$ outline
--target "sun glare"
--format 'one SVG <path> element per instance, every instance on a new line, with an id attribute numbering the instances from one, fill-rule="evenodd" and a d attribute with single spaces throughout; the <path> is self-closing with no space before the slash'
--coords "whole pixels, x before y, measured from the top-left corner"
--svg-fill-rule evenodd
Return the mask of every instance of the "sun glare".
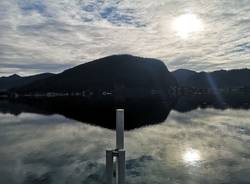
<path id="1" fill-rule="evenodd" d="M 193 34 L 193 33 L 202 31 L 203 29 L 203 24 L 201 20 L 194 14 L 185 14 L 176 18 L 173 23 L 173 27 L 177 34 L 179 36 L 184 39 L 186 39 Z"/>
<path id="2" fill-rule="evenodd" d="M 187 151 L 186 151 L 183 156 L 183 158 L 184 162 L 192 164 L 200 160 L 201 160 L 200 152 L 197 150 L 192 149 Z"/>

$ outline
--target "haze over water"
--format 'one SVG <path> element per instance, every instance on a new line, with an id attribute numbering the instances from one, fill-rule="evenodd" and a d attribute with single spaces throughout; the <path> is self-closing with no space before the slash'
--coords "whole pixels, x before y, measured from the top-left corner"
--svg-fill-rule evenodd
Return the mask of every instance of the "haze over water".
<path id="1" fill-rule="evenodd" d="M 194 184 L 202 183 L 217 184 L 221 183 L 244 184 L 250 183 L 250 110 L 218 110 L 209 108 L 207 109 L 198 109 L 185 113 L 180 113 L 176 111 L 172 111 L 166 121 L 160 124 L 143 127 L 132 130 L 125 133 L 125 145 L 127 153 L 127 162 L 126 171 L 128 184 L 134 184 L 143 183 L 148 184 L 155 183 L 160 184 L 171 183 L 169 184 L 180 183 Z M 105 167 L 105 149 L 114 147 L 115 135 L 115 131 L 67 119 L 59 115 L 42 115 L 30 113 L 22 113 L 17 116 L 9 114 L 0 113 L 0 177 L 0 183 L 17 184 L 27 184 L 31 183 L 36 184 L 46 183 L 61 184 L 67 183 L 74 184 L 82 183 L 97 184 L 103 183 Z"/>

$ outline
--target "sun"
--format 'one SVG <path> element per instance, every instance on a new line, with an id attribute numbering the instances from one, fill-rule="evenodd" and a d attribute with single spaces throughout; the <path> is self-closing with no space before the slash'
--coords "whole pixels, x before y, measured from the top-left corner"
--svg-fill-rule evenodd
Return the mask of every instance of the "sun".
<path id="1" fill-rule="evenodd" d="M 183 14 L 175 19 L 173 23 L 173 27 L 175 31 L 178 36 L 184 39 L 186 39 L 193 35 L 194 33 L 199 32 L 203 30 L 203 24 L 201 19 L 194 14 Z"/>

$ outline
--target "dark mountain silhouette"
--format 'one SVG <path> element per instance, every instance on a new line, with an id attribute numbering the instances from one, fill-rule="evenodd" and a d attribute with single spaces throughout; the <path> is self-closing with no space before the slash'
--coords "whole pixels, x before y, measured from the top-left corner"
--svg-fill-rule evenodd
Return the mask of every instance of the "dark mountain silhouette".
<path id="1" fill-rule="evenodd" d="M 55 75 L 46 79 L 36 81 L 28 85 L 15 89 L 15 91 L 20 93 L 35 92 L 79 92 L 86 89 L 89 89 L 98 91 L 109 90 L 113 91 L 117 88 L 124 88 L 128 94 L 133 95 L 137 93 L 143 96 L 143 90 L 147 89 L 148 90 L 152 89 L 167 92 L 170 86 L 176 86 L 177 84 L 176 80 L 171 74 L 168 70 L 164 63 L 159 60 L 154 59 L 137 57 L 129 55 L 113 55 L 74 67 L 63 72 Z"/>
<path id="2" fill-rule="evenodd" d="M 250 86 L 250 70 L 248 69 L 237 69 L 231 70 L 225 71 L 227 70 L 222 70 L 211 72 L 198 72 L 182 69 L 181 70 L 177 70 L 171 73 L 174 75 L 178 82 L 180 86 L 185 87 L 206 88 L 211 88 L 215 87 L 218 88 L 236 88 L 246 86 Z"/>
<path id="3" fill-rule="evenodd" d="M 115 109 L 120 108 L 125 109 L 126 129 L 131 129 L 145 125 L 164 121 L 176 101 L 175 96 L 170 93 L 172 86 L 177 86 L 176 80 L 168 70 L 164 63 L 158 60 L 154 59 L 137 57 L 129 55 L 115 55 L 103 58 L 71 68 L 59 74 L 56 74 L 45 79 L 38 80 L 24 86 L 18 88 L 12 89 L 10 93 L 14 92 L 20 94 L 9 98 L 9 102 L 17 104 L 20 108 L 16 109 L 12 106 L 5 103 L 1 107 L 5 112 L 12 111 L 18 113 L 23 111 L 32 111 L 32 107 L 37 112 L 52 114 L 61 114 L 69 118 L 75 119 L 80 121 L 99 125 L 108 128 L 115 128 Z M 111 95 L 103 95 L 103 92 L 109 92 Z M 83 95 L 87 91 L 92 95 Z M 52 97 L 47 94 L 57 94 Z M 44 94 L 39 96 L 38 94 Z"/>
<path id="4" fill-rule="evenodd" d="M 24 86 L 29 84 L 35 81 L 47 78 L 51 76 L 53 76 L 53 74 L 49 73 L 44 73 L 42 74 L 34 75 L 30 76 L 22 77 L 16 74 L 6 77 L 0 77 L 0 91 L 6 91 L 12 88 L 15 88 Z"/>
<path id="5" fill-rule="evenodd" d="M 185 83 L 186 80 L 192 75 L 196 74 L 196 72 L 191 70 L 183 69 L 179 69 L 171 73 L 175 76 L 175 77 L 179 84 Z"/>
<path id="6" fill-rule="evenodd" d="M 80 65 L 57 74 L 51 75 L 45 78 L 37 78 L 30 82 L 24 85 L 18 86 L 9 90 L 8 98 L 1 97 L 12 104 L 16 104 L 19 108 L 15 109 L 15 107 L 5 103 L 0 106 L 0 110 L 7 112 L 11 111 L 17 114 L 23 112 L 30 112 L 34 111 L 46 114 L 60 114 L 73 119 L 98 125 L 108 128 L 115 128 L 115 108 L 121 108 L 125 109 L 126 129 L 131 129 L 150 124 L 157 123 L 164 121 L 173 107 L 177 110 L 184 112 L 199 107 L 203 108 L 210 107 L 214 107 L 223 109 L 230 107 L 249 108 L 250 100 L 250 96 L 242 93 L 223 93 L 224 90 L 217 90 L 222 92 L 220 95 L 203 92 L 196 93 L 196 89 L 189 93 L 190 88 L 178 88 L 178 87 L 207 88 L 236 88 L 245 86 L 249 86 L 250 70 L 244 69 L 225 71 L 224 70 L 212 72 L 198 72 L 182 69 L 170 73 L 164 63 L 159 60 L 154 59 L 137 57 L 129 55 L 113 55 Z M 12 81 L 17 81 L 23 79 L 20 76 L 14 75 L 9 77 Z M 212 91 L 210 90 L 199 90 L 202 91 Z M 243 91 L 248 91 L 248 87 Z M 89 95 L 84 95 L 86 91 Z M 176 89 L 171 87 L 177 87 Z"/>

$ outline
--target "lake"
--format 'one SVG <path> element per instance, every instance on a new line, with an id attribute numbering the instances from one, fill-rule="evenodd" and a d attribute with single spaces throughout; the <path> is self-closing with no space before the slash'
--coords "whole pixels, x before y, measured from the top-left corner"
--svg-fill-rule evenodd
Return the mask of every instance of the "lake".
<path id="1" fill-rule="evenodd" d="M 211 108 L 203 109 L 198 109 L 183 113 L 172 110 L 166 120 L 159 124 L 150 125 L 125 132 L 126 164 L 126 178 L 127 184 L 201 184 L 250 184 L 250 110 L 236 109 L 219 110 Z M 0 113 L 0 184 L 97 184 L 104 183 L 105 161 L 105 150 L 115 147 L 115 131 L 65 118 L 64 116 L 55 114 L 45 115 L 24 112 L 19 114 Z"/>

